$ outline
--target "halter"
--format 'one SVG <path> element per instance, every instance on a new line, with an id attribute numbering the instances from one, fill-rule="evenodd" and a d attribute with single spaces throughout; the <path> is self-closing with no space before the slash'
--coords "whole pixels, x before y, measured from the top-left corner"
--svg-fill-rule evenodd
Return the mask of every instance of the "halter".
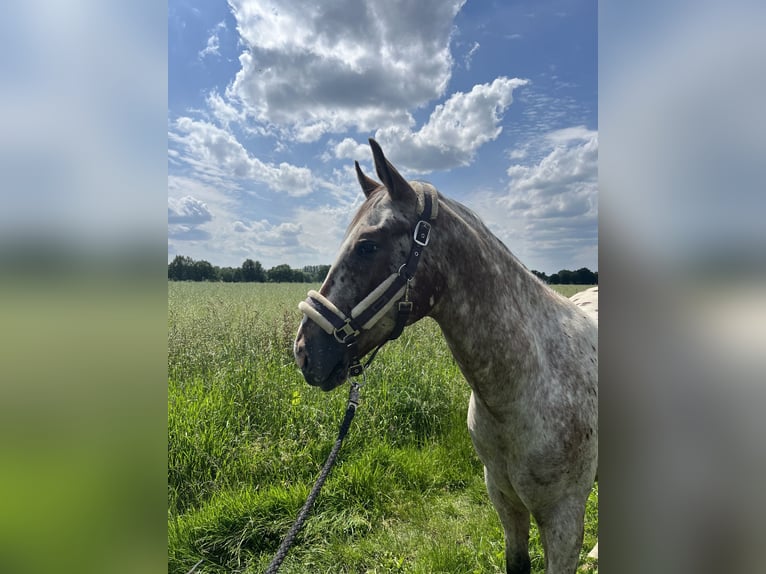
<path id="1" fill-rule="evenodd" d="M 307 299 L 299 303 L 299 309 L 327 333 L 333 335 L 338 343 L 344 345 L 350 350 L 351 358 L 348 373 L 351 377 L 361 376 L 382 346 L 388 341 L 397 339 L 401 335 L 414 304 L 408 299 L 410 283 L 414 276 L 424 250 L 429 242 L 432 223 L 436 218 L 438 207 L 437 191 L 431 185 L 412 181 L 412 186 L 418 196 L 418 204 L 423 206 L 413 232 L 413 241 L 408 258 L 404 264 L 381 283 L 355 306 L 348 317 L 335 306 L 332 302 L 317 291 L 309 290 Z M 367 362 L 363 365 L 358 354 L 357 338 L 363 330 L 370 330 L 398 301 L 398 309 L 396 323 L 388 338 L 375 348 Z"/>

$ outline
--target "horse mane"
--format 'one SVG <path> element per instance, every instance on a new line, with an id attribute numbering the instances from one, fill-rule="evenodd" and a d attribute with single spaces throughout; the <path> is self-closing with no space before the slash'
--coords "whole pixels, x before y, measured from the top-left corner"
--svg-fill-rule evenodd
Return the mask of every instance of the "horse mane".
<path id="1" fill-rule="evenodd" d="M 498 251 L 510 259 L 517 266 L 525 271 L 531 277 L 539 281 L 539 280 L 510 249 L 486 224 L 476 212 L 462 203 L 444 196 L 440 192 L 439 197 L 440 203 L 445 204 L 450 207 L 461 222 L 468 228 L 478 230 L 482 236 L 489 238 L 492 242 L 496 244 Z"/>

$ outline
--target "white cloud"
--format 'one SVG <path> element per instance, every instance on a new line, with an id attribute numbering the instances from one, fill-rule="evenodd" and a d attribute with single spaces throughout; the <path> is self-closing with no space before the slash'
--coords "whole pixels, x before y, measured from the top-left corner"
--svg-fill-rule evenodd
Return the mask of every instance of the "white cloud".
<path id="1" fill-rule="evenodd" d="M 191 196 L 187 195 L 179 199 L 168 197 L 168 223 L 175 224 L 185 224 L 198 225 L 212 220 L 213 216 L 205 203 Z"/>
<path id="2" fill-rule="evenodd" d="M 512 160 L 520 160 L 526 158 L 529 152 L 528 146 L 522 146 L 512 150 L 509 154 L 509 158 Z"/>
<path id="3" fill-rule="evenodd" d="M 184 241 L 207 241 L 211 236 L 210 232 L 192 225 L 168 225 L 168 239 Z M 168 245 L 171 247 L 176 248 L 176 246 Z"/>
<path id="4" fill-rule="evenodd" d="M 443 104 L 436 106 L 425 125 L 416 132 L 397 126 L 381 129 L 376 134 L 376 138 L 385 149 L 391 149 L 391 156 L 395 163 L 414 171 L 423 172 L 469 165 L 473 161 L 476 151 L 484 144 L 497 138 L 502 131 L 502 115 L 512 102 L 514 89 L 527 84 L 527 79 L 500 77 L 489 83 L 475 85 L 469 93 L 456 92 Z"/>
<path id="5" fill-rule="evenodd" d="M 551 273 L 564 268 L 575 269 L 585 266 L 597 270 L 598 202 L 597 162 L 598 158 L 598 133 L 580 126 L 548 132 L 538 144 L 544 150 L 542 157 L 527 164 L 515 163 L 508 168 L 509 183 L 506 192 L 501 194 L 487 192 L 474 194 L 469 202 L 499 237 L 530 267 Z"/>
<path id="6" fill-rule="evenodd" d="M 187 195 L 179 199 L 168 197 L 168 238 L 178 240 L 207 240 L 210 236 L 209 231 L 200 227 L 200 226 L 213 220 L 213 215 L 205 203 L 189 195 Z"/>
<path id="7" fill-rule="evenodd" d="M 226 25 L 224 21 L 217 24 L 210 33 L 210 35 L 207 40 L 206 47 L 199 51 L 198 55 L 201 60 L 210 55 L 220 56 L 220 47 L 219 30 L 226 29 Z"/>
<path id="8" fill-rule="evenodd" d="M 466 55 L 464 59 L 464 65 L 466 70 L 470 70 L 471 61 L 474 54 L 479 50 L 480 46 L 479 42 L 475 42 L 471 48 Z"/>
<path id="9" fill-rule="evenodd" d="M 331 253 L 327 254 L 327 248 L 336 249 L 338 242 L 328 246 L 321 243 L 314 244 L 310 238 L 314 238 L 314 230 L 323 228 L 324 232 L 335 228 L 335 221 L 325 219 L 326 212 L 324 208 L 317 209 L 301 209 L 299 215 L 291 217 L 289 221 L 274 223 L 266 219 L 248 221 L 240 219 L 232 221 L 216 235 L 210 247 L 221 253 L 225 253 L 232 264 L 237 264 L 248 257 L 258 260 L 267 268 L 284 262 L 294 267 L 331 261 Z"/>
<path id="10" fill-rule="evenodd" d="M 564 125 L 571 124 L 587 123 L 592 115 L 589 103 L 574 98 L 571 94 L 572 84 L 559 80 L 543 72 L 540 83 L 532 83 L 518 96 L 521 115 L 518 124 L 514 126 L 514 137 L 517 141 L 538 140 L 541 134 L 550 133 Z M 552 84 L 553 90 L 548 89 L 548 84 Z"/>
<path id="11" fill-rule="evenodd" d="M 234 106 L 228 102 L 216 91 L 211 91 L 206 98 L 208 108 L 218 123 L 228 130 L 230 123 L 235 123 L 242 122 L 245 118 L 244 114 Z"/>
<path id="12" fill-rule="evenodd" d="M 331 143 L 333 154 L 336 158 L 348 158 L 358 160 L 367 159 L 370 154 L 370 150 L 369 145 L 359 143 L 351 138 L 344 138 L 341 142 L 334 144 Z"/>
<path id="13" fill-rule="evenodd" d="M 298 237 L 301 231 L 301 225 L 293 222 L 285 222 L 275 225 L 265 220 L 247 222 L 239 220 L 233 222 L 232 227 L 233 231 L 239 234 L 244 234 L 246 243 L 252 246 L 263 246 L 278 247 L 289 246 L 298 244 Z"/>
<path id="14" fill-rule="evenodd" d="M 554 131 L 546 135 L 546 140 L 553 144 L 553 148 L 538 164 L 532 165 L 515 164 L 508 168 L 507 173 L 511 177 L 510 190 L 513 201 L 521 200 L 530 201 L 535 204 L 537 209 L 549 209 L 549 205 L 545 205 L 552 195 L 559 196 L 564 192 L 595 196 L 597 188 L 598 135 L 596 131 L 587 130 L 582 126 Z"/>
<path id="15" fill-rule="evenodd" d="M 341 244 L 347 227 L 356 211 L 361 203 L 362 194 L 359 190 L 355 195 L 356 202 L 331 206 L 324 205 L 311 209 L 301 207 L 295 210 L 293 218 L 300 226 L 302 232 L 299 239 L 306 253 L 310 254 L 308 261 L 327 263 L 331 263 L 334 259 Z"/>
<path id="16" fill-rule="evenodd" d="M 215 185 L 208 185 L 194 178 L 171 175 L 168 179 L 168 229 L 169 253 L 179 253 L 199 259 L 205 259 L 217 265 L 239 265 L 247 257 L 256 258 L 268 265 L 294 261 L 293 252 L 302 250 L 300 239 L 302 225 L 293 221 L 275 223 L 263 216 L 252 218 L 252 208 L 242 201 L 243 195 L 222 189 Z"/>
<path id="17" fill-rule="evenodd" d="M 202 59 L 209 55 L 220 55 L 219 48 L 219 39 L 216 33 L 208 38 L 206 47 L 199 52 L 199 58 Z"/>
<path id="18" fill-rule="evenodd" d="M 241 68 L 226 91 L 226 97 L 239 103 L 256 122 L 286 130 L 299 141 L 315 141 L 326 132 L 340 132 L 352 126 L 367 132 L 381 125 L 411 125 L 413 120 L 408 110 L 442 96 L 451 77 L 452 61 L 450 46 L 454 18 L 466 0 L 429 0 L 393 5 L 372 0 L 341 0 L 330 3 L 318 3 L 307 0 L 247 2 L 243 0 L 229 0 L 244 50 L 239 57 Z"/>
<path id="19" fill-rule="evenodd" d="M 597 137 L 597 132 L 588 129 L 584 126 L 575 126 L 556 130 L 555 130 L 545 135 L 546 139 L 554 144 L 565 145 L 576 140 L 591 140 Z"/>
<path id="20" fill-rule="evenodd" d="M 195 172 L 202 177 L 223 183 L 227 181 L 236 185 L 232 180 L 249 180 L 267 185 L 272 190 L 286 193 L 292 196 L 303 196 L 312 192 L 314 183 L 311 172 L 308 168 L 295 166 L 282 161 L 277 165 L 263 162 L 249 153 L 230 131 L 207 122 L 181 117 L 174 122 L 174 128 L 169 133 L 169 139 L 182 148 L 185 153 L 177 157 L 193 168 Z"/>

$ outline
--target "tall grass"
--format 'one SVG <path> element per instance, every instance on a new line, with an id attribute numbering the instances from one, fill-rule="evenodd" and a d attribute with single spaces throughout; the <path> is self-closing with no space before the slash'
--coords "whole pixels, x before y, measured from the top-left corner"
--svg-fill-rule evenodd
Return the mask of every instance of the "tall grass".
<path id="1" fill-rule="evenodd" d="M 296 303 L 305 297 L 306 285 L 169 283 L 168 364 L 168 547 L 169 573 L 184 573 L 201 558 L 205 559 L 198 572 L 263 572 L 304 501 L 334 441 L 348 395 L 342 388 L 328 394 L 306 385 L 292 359 L 292 343 L 301 316 Z M 504 562 L 502 529 L 486 494 L 481 465 L 473 450 L 465 423 L 469 391 L 435 323 L 427 319 L 407 329 L 400 339 L 385 346 L 370 371 L 359 409 L 337 463 L 281 572 L 415 573 L 502 572 Z M 584 552 L 596 543 L 598 490 L 594 486 L 588 510 Z M 542 548 L 533 525 L 531 549 L 534 572 L 542 572 Z"/>

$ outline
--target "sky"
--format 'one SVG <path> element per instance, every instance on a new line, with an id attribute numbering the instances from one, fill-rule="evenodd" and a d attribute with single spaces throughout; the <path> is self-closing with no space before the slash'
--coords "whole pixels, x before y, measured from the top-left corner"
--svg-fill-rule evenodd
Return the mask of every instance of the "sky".
<path id="1" fill-rule="evenodd" d="M 168 0 L 168 261 L 179 254 L 225 266 L 239 266 L 247 257 L 261 262 L 266 268 L 285 263 L 293 267 L 332 263 L 349 221 L 364 200 L 352 164 L 357 159 L 366 173 L 375 176 L 367 138 L 374 137 L 404 178 L 430 181 L 445 195 L 470 207 L 527 267 L 551 274 L 561 269 L 598 268 L 598 151 L 597 2 L 580 0 L 504 1 L 425 0 L 217 1 Z"/>

